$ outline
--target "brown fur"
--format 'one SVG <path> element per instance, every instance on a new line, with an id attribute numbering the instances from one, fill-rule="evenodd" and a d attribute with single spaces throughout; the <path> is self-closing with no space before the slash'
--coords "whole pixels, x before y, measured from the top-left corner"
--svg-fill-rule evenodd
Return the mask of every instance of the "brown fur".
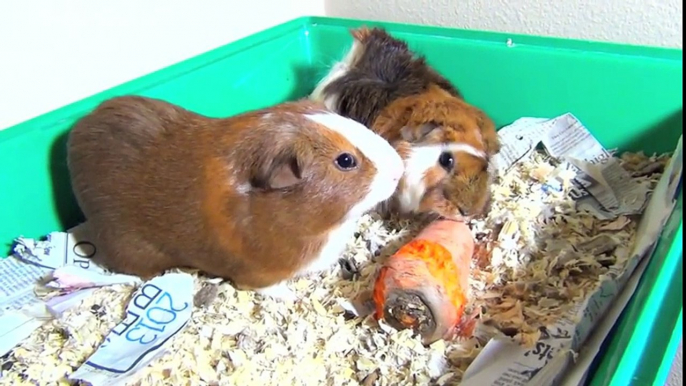
<path id="1" fill-rule="evenodd" d="M 449 174 L 438 164 L 425 175 L 424 181 L 427 191 L 419 208 L 421 212 L 432 212 L 450 218 L 479 215 L 485 212 L 489 201 L 490 179 L 488 172 L 489 157 L 498 152 L 500 146 L 493 123 L 483 112 L 433 85 L 425 93 L 398 99 L 382 111 L 372 126 L 373 130 L 392 143 L 408 142 L 415 146 L 429 144 L 452 143 L 461 143 L 470 145 L 485 152 L 488 158 L 484 159 L 462 152 L 453 152 L 457 167 Z"/>
<path id="2" fill-rule="evenodd" d="M 223 119 L 211 119 L 166 102 L 145 97 L 125 96 L 106 101 L 75 124 L 70 134 L 68 145 L 68 160 L 75 196 L 88 221 L 105 266 L 115 271 L 147 277 L 175 267 L 190 267 L 231 280 L 240 288 L 263 288 L 289 278 L 316 256 L 324 243 L 329 230 L 340 223 L 351 207 L 360 200 L 376 172 L 372 163 L 343 137 L 304 118 L 301 114 L 324 111 L 321 105 L 306 101 L 292 102 Z M 358 169 L 347 172 L 338 171 L 333 161 L 344 149 L 357 157 Z"/>
<path id="3" fill-rule="evenodd" d="M 419 57 L 410 51 L 406 43 L 392 37 L 382 29 L 363 28 L 351 31 L 352 36 L 361 47 L 360 53 L 345 75 L 331 82 L 324 90 L 325 95 L 337 95 L 334 111 L 363 123 L 390 142 L 406 160 L 409 146 L 446 143 L 464 143 L 483 151 L 488 157 L 484 160 L 463 152 L 453 152 L 456 168 L 449 174 L 438 164 L 426 174 L 424 181 L 428 188 L 419 208 L 420 212 L 431 212 L 450 218 L 474 217 L 486 213 L 490 200 L 490 185 L 491 177 L 488 172 L 488 160 L 501 149 L 493 121 L 481 110 L 465 102 L 460 92 L 446 79 L 431 68 L 423 57 Z M 402 180 L 398 187 L 398 193 L 407 187 Z"/>
<path id="4" fill-rule="evenodd" d="M 456 97 L 461 98 L 460 92 L 446 79 L 428 65 L 425 58 L 410 51 L 406 43 L 390 36 L 385 30 L 378 28 L 362 28 L 350 31 L 353 36 L 364 48 L 361 53 L 346 75 L 334 81 L 324 89 L 324 93 L 340 95 L 335 110 L 340 114 L 351 118 L 367 126 L 371 126 L 377 115 L 393 101 L 399 98 L 418 94 L 425 91 L 432 85 L 437 85 Z"/>

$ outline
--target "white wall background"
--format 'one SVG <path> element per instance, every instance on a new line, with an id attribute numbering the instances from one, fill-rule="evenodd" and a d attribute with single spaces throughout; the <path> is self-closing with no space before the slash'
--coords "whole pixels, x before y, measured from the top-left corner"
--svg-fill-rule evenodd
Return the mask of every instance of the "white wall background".
<path id="1" fill-rule="evenodd" d="M 618 42 L 635 44 L 682 47 L 683 21 L 683 0 L 456 0 L 325 0 L 327 15 L 343 17 L 438 25 L 471 29 L 480 29 L 516 33 L 521 33 Z"/>
<path id="2" fill-rule="evenodd" d="M 683 0 L 405 0 L 58 0 L 0 0 L 0 128 L 5 128 L 103 90 L 287 20 L 305 15 L 321 15 L 429 24 L 468 28 L 678 47 L 682 46 Z"/>
<path id="3" fill-rule="evenodd" d="M 323 0 L 82 0 L 0 0 L 0 128 L 5 128 L 135 78 L 288 20 L 304 15 L 323 15 Z"/>

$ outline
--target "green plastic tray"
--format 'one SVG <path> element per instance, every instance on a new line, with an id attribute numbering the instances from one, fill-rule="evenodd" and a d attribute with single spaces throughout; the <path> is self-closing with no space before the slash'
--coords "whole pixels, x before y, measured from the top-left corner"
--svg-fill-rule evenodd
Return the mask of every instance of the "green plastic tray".
<path id="1" fill-rule="evenodd" d="M 365 24 L 384 26 L 397 37 L 407 40 L 412 48 L 426 55 L 429 62 L 459 86 L 468 100 L 482 107 L 501 127 L 522 116 L 553 117 L 570 111 L 581 120 L 606 148 L 652 152 L 672 151 L 681 132 L 683 124 L 682 50 L 655 48 L 411 25 L 313 17 L 293 20 L 134 80 L 4 130 L 0 132 L 0 170 L 2 221 L 0 225 L 0 241 L 7 252 L 15 236 L 40 237 L 54 230 L 65 230 L 83 220 L 71 193 L 65 160 L 65 136 L 71 124 L 106 98 L 124 94 L 136 94 L 161 98 L 206 115 L 217 117 L 230 115 L 307 95 L 333 62 L 343 55 L 352 41 L 347 29 Z M 681 334 L 682 290 L 682 216 L 683 198 L 680 190 L 677 206 L 664 231 L 638 289 L 594 368 L 591 385 L 663 385 Z"/>

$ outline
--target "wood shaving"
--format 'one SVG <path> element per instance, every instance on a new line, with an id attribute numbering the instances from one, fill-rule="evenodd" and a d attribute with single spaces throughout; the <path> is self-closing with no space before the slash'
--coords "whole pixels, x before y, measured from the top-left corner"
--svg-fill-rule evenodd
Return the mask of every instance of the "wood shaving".
<path id="1" fill-rule="evenodd" d="M 392 219 L 385 221 L 375 214 L 366 215 L 359 221 L 357 234 L 348 244 L 340 265 L 321 275 L 293 281 L 290 285 L 303 299 L 294 305 L 235 289 L 228 283 L 194 274 L 196 279 L 196 307 L 187 327 L 170 342 L 169 352 L 138 373 L 136 385 L 393 385 L 458 384 L 465 370 L 492 336 L 505 333 L 523 344 L 532 344 L 548 332 L 542 327 L 551 325 L 598 285 L 600 276 L 612 276 L 623 269 L 635 234 L 637 218 L 622 217 L 608 222 L 574 210 L 573 202 L 563 193 L 544 188 L 545 179 L 555 175 L 556 165 L 542 153 L 533 153 L 531 161 L 516 165 L 495 181 L 491 213 L 484 219 L 472 221 L 471 228 L 478 245 L 472 267 L 469 312 L 480 311 L 475 337 L 451 342 L 440 341 L 426 348 L 410 330 L 397 331 L 386 324 L 375 322 L 365 298 L 373 285 L 379 263 L 413 237 L 425 225 L 425 221 Z M 93 353 L 112 328 L 121 321 L 134 287 L 118 285 L 99 289 L 78 307 L 67 311 L 60 319 L 47 322 L 0 361 L 2 385 L 67 384 L 65 379 Z M 619 160 L 633 175 L 654 187 L 669 157 L 647 157 L 641 154 L 624 154 Z"/>
<path id="2" fill-rule="evenodd" d="M 205 283 L 202 287 L 194 296 L 194 303 L 195 307 L 202 307 L 206 306 L 210 304 L 214 301 L 218 294 L 219 288 L 217 284 L 209 283 Z"/>

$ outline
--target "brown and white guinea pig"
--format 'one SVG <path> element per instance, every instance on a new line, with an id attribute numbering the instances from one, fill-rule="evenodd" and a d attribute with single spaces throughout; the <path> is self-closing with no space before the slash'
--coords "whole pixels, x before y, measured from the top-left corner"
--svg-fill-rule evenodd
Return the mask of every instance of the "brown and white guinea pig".
<path id="1" fill-rule="evenodd" d="M 327 111 L 323 105 L 307 100 L 286 103 L 221 119 L 208 118 L 164 101 L 138 96 L 122 96 L 105 101 L 75 124 L 68 138 L 68 162 L 74 194 L 87 220 L 104 265 L 111 270 L 147 278 L 169 269 L 188 267 L 232 281 L 237 288 L 255 290 L 263 295 L 291 300 L 296 297 L 286 284 L 289 279 L 325 270 L 333 266 L 355 230 L 359 217 L 393 194 L 403 173 L 403 160 L 386 141 L 355 121 Z"/>
<path id="2" fill-rule="evenodd" d="M 343 60 L 335 64 L 310 95 L 310 99 L 324 103 L 331 110 L 360 122 L 389 141 L 403 157 L 405 164 L 405 174 L 395 195 L 382 208 L 398 211 L 403 214 L 420 213 L 433 213 L 449 219 L 465 220 L 485 214 L 490 202 L 490 187 L 492 180 L 491 158 L 501 149 L 493 121 L 480 109 L 466 102 L 455 86 L 428 65 L 425 58 L 410 51 L 406 43 L 389 35 L 385 30 L 378 28 L 363 28 L 351 31 L 354 43 Z"/>

